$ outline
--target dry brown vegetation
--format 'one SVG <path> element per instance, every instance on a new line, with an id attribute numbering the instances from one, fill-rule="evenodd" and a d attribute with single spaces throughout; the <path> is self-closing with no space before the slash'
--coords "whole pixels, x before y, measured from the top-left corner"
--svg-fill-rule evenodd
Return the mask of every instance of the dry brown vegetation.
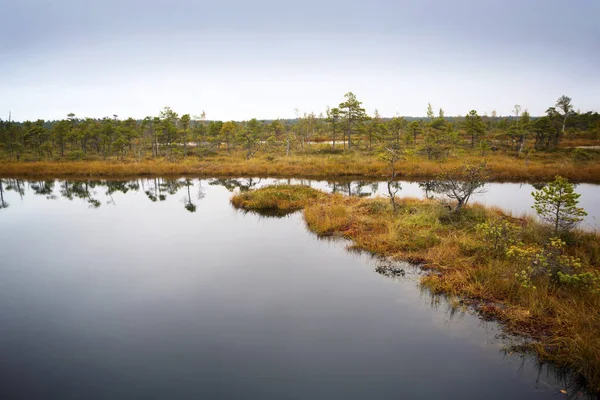
<path id="1" fill-rule="evenodd" d="M 352 152 L 336 154 L 318 154 L 316 149 L 311 153 L 288 156 L 263 154 L 246 161 L 242 153 L 219 154 L 202 158 L 190 157 L 182 161 L 172 162 L 163 159 L 138 161 L 118 161 L 114 160 L 14 162 L 0 162 L 0 176 L 9 177 L 46 177 L 51 176 L 56 178 L 115 177 L 129 177 L 146 175 L 181 176 L 298 177 L 315 177 L 350 176 L 378 179 L 387 176 L 387 165 L 374 154 L 367 152 Z M 572 156 L 571 151 L 562 150 L 551 153 L 538 153 L 520 159 L 504 154 L 493 154 L 486 157 L 492 180 L 545 180 L 560 175 L 576 182 L 600 182 L 600 152 L 591 151 L 590 159 Z M 408 155 L 404 161 L 398 164 L 399 177 L 408 179 L 429 178 L 449 168 L 455 167 L 466 162 L 475 162 L 482 159 L 479 154 L 464 154 L 441 161 L 428 160 L 416 155 Z"/>
<path id="2" fill-rule="evenodd" d="M 262 211 L 275 210 L 283 212 L 292 212 L 304 208 L 307 203 L 321 199 L 326 197 L 325 193 L 306 186 L 297 185 L 299 186 L 282 185 L 280 186 L 269 186 L 257 191 L 239 193 L 231 199 L 232 204 L 237 207 L 248 210 L 260 210 Z"/>
<path id="3" fill-rule="evenodd" d="M 363 199 L 326 194 L 307 187 L 273 186 L 233 196 L 234 205 L 248 209 L 267 209 L 304 208 L 304 216 L 309 229 L 319 235 L 341 236 L 353 241 L 353 247 L 377 254 L 415 262 L 431 272 L 422 279 L 422 284 L 434 293 L 456 295 L 474 306 L 483 314 L 499 320 L 509 332 L 526 335 L 535 339 L 533 347 L 542 358 L 570 368 L 584 376 L 595 390 L 600 390 L 600 313 L 600 292 L 593 289 L 560 285 L 545 276 L 535 278 L 535 289 L 524 287 L 515 275 L 523 268 L 523 264 L 507 257 L 505 252 L 500 252 L 484 239 L 476 226 L 482 223 L 508 223 L 518 228 L 521 246 L 543 245 L 550 237 L 550 229 L 532 219 L 513 217 L 499 210 L 476 205 L 467 208 L 459 214 L 452 214 L 435 201 L 404 198 L 395 213 L 386 199 Z M 597 272 L 600 265 L 600 234 L 575 230 L 564 238 L 568 243 L 565 254 L 580 258 L 585 270 Z"/>

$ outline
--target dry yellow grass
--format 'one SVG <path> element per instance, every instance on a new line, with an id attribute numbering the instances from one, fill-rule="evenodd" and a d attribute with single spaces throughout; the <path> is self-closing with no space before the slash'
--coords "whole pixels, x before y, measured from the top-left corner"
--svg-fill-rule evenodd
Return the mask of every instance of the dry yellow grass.
<path id="1" fill-rule="evenodd" d="M 293 211 L 304 208 L 309 203 L 324 197 L 324 193 L 309 187 L 300 185 L 295 186 L 283 185 L 275 185 L 266 187 L 259 191 L 237 193 L 231 200 L 232 204 L 239 208 L 265 211 L 276 210 L 284 212 Z"/>
<path id="2" fill-rule="evenodd" d="M 250 160 L 245 160 L 241 153 L 221 154 L 200 159 L 191 157 L 179 162 L 170 162 L 165 160 L 123 161 L 72 161 L 0 162 L 0 176 L 21 177 L 64 177 L 75 178 L 98 177 L 129 177 L 145 175 L 178 176 L 209 176 L 312 177 L 351 176 L 377 179 L 387 176 L 387 165 L 372 154 L 355 152 L 346 154 L 299 154 L 288 157 L 263 154 Z M 493 154 L 486 158 L 493 180 L 545 180 L 560 175 L 573 181 L 586 182 L 600 182 L 600 163 L 595 161 L 585 162 L 576 162 L 562 153 L 540 154 L 533 155 L 529 161 L 501 154 Z M 466 161 L 476 162 L 482 159 L 476 155 L 464 155 L 450 158 L 444 162 L 432 161 L 416 156 L 410 156 L 399 164 L 400 177 L 408 179 L 427 179 L 448 168 L 454 167 Z"/>

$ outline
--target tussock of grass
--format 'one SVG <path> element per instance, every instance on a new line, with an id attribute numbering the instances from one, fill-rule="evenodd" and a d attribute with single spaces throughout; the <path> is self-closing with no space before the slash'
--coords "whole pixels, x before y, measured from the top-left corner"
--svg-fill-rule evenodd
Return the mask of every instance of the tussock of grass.
<path id="1" fill-rule="evenodd" d="M 332 154 L 306 153 L 295 154 L 289 157 L 277 154 L 261 153 L 247 161 L 242 153 L 219 153 L 201 158 L 190 156 L 181 161 L 173 162 L 162 159 L 143 160 L 138 162 L 132 159 L 122 161 L 114 160 L 62 161 L 0 162 L 0 176 L 21 177 L 98 177 L 128 177 L 144 175 L 179 176 L 205 176 L 312 177 L 350 176 L 376 178 L 387 176 L 387 164 L 371 153 L 358 151 Z M 491 171 L 492 178 L 499 180 L 535 180 L 552 179 L 558 174 L 573 181 L 600 182 L 600 162 L 578 163 L 567 150 L 550 153 L 541 153 L 533 155 L 528 161 L 504 154 L 494 154 L 487 157 L 487 164 Z M 410 156 L 399 165 L 400 176 L 415 179 L 432 177 L 446 169 L 458 166 L 465 162 L 477 162 L 481 158 L 479 154 L 466 154 L 459 157 L 451 157 L 443 162 L 428 160 L 416 155 Z"/>
<path id="2" fill-rule="evenodd" d="M 348 234 L 345 232 L 350 228 L 351 218 L 349 214 L 349 209 L 342 204 L 337 204 L 334 202 L 328 202 L 326 203 L 316 203 L 309 206 L 305 209 L 304 214 L 305 218 L 310 229 L 319 235 L 324 236 L 332 235 L 338 233 Z M 339 194 L 333 197 L 341 202 L 343 199 Z"/>
<path id="3" fill-rule="evenodd" d="M 256 206 L 304 207 L 304 217 L 309 228 L 319 235 L 338 235 L 352 240 L 355 247 L 379 254 L 419 262 L 424 268 L 436 271 L 422 278 L 422 284 L 433 292 L 457 296 L 472 302 L 483 314 L 501 321 L 509 332 L 528 335 L 537 340 L 534 346 L 540 356 L 572 369 L 588 379 L 593 388 L 600 390 L 600 293 L 555 285 L 545 276 L 535 282 L 537 290 L 528 289 L 520 285 L 514 274 L 522 268 L 506 257 L 493 255 L 491 245 L 484 241 L 475 227 L 478 223 L 502 220 L 511 222 L 522 227 L 522 241 L 526 244 L 543 244 L 549 237 L 547 228 L 531 219 L 517 219 L 496 209 L 476 205 L 468 207 L 460 215 L 453 215 L 436 202 L 409 198 L 400 200 L 396 213 L 386 199 L 364 199 L 324 194 L 305 187 L 278 186 L 253 191 L 234 197 L 234 203 L 248 210 Z M 568 237 L 567 254 L 581 258 L 592 269 L 600 267 L 600 234 L 576 231 Z M 286 195 L 295 200 L 288 202 L 277 199 Z"/>
<path id="4" fill-rule="evenodd" d="M 309 187 L 300 185 L 295 186 L 285 185 L 268 186 L 252 192 L 245 192 L 234 195 L 231 201 L 233 205 L 239 208 L 257 210 L 275 210 L 285 212 L 298 210 L 319 199 L 325 197 L 324 193 Z"/>

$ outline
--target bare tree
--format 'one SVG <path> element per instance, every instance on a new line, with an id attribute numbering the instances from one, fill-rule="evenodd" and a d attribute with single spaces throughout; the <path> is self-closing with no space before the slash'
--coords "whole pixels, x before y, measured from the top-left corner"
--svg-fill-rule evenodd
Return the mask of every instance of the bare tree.
<path id="1" fill-rule="evenodd" d="M 448 170 L 438 175 L 434 188 L 435 192 L 457 202 L 454 207 L 450 207 L 453 212 L 458 213 L 468 202 L 471 196 L 486 193 L 485 185 L 490 177 L 485 162 L 476 165 L 466 164 Z"/>

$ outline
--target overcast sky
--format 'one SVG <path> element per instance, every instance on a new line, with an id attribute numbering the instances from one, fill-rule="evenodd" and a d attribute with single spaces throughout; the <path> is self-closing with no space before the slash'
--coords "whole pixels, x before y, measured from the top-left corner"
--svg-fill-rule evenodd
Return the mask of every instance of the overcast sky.
<path id="1" fill-rule="evenodd" d="M 600 111 L 600 0 L 436 0 L 318 0 L 291 1 L 279 0 L 218 0 L 210 1 L 154 0 L 10 0 L 3 2 L 0 29 L 0 118 L 6 119 L 10 109 L 15 120 L 64 118 L 70 111 L 81 117 L 101 117 L 117 114 L 120 118 L 156 115 L 163 106 L 171 106 L 176 112 L 198 115 L 204 110 L 208 119 L 289 118 L 300 112 L 323 112 L 327 105 L 338 105 L 347 91 L 354 92 L 370 114 L 375 108 L 384 116 L 424 116 L 428 102 L 448 115 L 463 115 L 472 109 L 489 114 L 494 110 L 506 116 L 517 103 L 535 115 L 542 114 L 563 93 L 573 98 L 575 109 Z"/>

